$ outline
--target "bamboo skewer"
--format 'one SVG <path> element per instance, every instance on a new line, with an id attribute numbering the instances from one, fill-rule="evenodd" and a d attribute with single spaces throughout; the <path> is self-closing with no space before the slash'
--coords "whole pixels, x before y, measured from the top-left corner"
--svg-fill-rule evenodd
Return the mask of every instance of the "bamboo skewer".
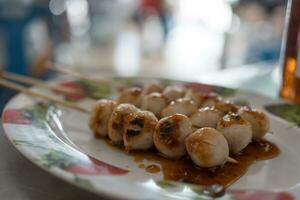
<path id="1" fill-rule="evenodd" d="M 62 92 L 68 94 L 79 94 L 79 92 L 77 90 L 70 88 L 62 86 L 52 85 L 43 82 L 43 81 L 30 77 L 28 77 L 16 74 L 6 72 L 2 72 L 1 71 L 0 76 L 6 79 L 13 80 L 15 81 L 24 83 L 29 84 L 43 88 L 56 91 Z"/>
<path id="2" fill-rule="evenodd" d="M 115 82 L 111 80 L 103 79 L 98 79 L 94 77 L 86 75 L 81 74 L 77 72 L 67 69 L 66 69 L 62 67 L 52 63 L 48 65 L 48 69 L 56 72 L 72 76 L 79 79 L 85 80 L 92 81 L 99 84 L 108 84 L 113 85 L 117 87 L 120 87 L 120 84 Z M 50 67 L 52 64 L 52 66 L 54 65 L 56 67 Z"/>
<path id="3" fill-rule="evenodd" d="M 29 90 L 25 87 L 15 83 L 9 81 L 2 78 L 0 78 L 0 85 L 17 91 L 25 93 L 25 94 L 33 96 L 51 101 L 66 107 L 74 109 L 84 113 L 89 114 L 90 112 L 90 111 L 86 109 L 75 104 L 71 103 L 61 100 L 36 92 Z"/>
<path id="4" fill-rule="evenodd" d="M 237 164 L 240 162 L 235 159 L 231 157 L 227 157 L 226 160 L 227 162 Z"/>

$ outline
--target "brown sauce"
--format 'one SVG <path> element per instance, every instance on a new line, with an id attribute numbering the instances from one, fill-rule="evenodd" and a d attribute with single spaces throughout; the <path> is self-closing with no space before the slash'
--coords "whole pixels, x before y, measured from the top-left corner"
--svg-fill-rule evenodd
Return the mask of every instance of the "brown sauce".
<path id="1" fill-rule="evenodd" d="M 238 164 L 230 163 L 226 163 L 222 166 L 214 168 L 206 169 L 200 168 L 194 165 L 191 159 L 187 156 L 181 159 L 177 160 L 172 160 L 162 157 L 155 149 L 143 152 L 132 152 L 126 153 L 134 157 L 134 162 L 141 168 L 144 168 L 146 172 L 152 173 L 156 173 L 162 171 L 165 180 L 169 180 L 178 181 L 197 184 L 204 185 L 209 185 L 218 184 L 222 185 L 226 187 L 233 183 L 246 173 L 248 169 L 255 161 L 264 160 L 270 159 L 279 155 L 279 150 L 277 146 L 270 142 L 265 140 L 250 143 L 244 150 L 237 155 L 232 155 L 230 156 L 240 162 Z M 155 164 L 147 166 L 143 164 L 144 159 L 146 161 L 150 161 Z M 112 145 L 108 141 L 108 144 Z"/>

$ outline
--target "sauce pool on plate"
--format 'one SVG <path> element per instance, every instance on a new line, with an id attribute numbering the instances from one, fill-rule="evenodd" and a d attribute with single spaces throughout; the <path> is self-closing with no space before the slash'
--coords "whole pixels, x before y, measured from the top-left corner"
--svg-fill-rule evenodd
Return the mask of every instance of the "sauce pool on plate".
<path id="1" fill-rule="evenodd" d="M 206 186 L 216 184 L 222 185 L 226 187 L 230 185 L 246 173 L 248 169 L 255 161 L 264 160 L 270 159 L 279 155 L 279 151 L 278 147 L 274 144 L 270 142 L 265 140 L 258 141 L 252 142 L 241 152 L 237 155 L 232 155 L 230 156 L 240 162 L 237 164 L 227 162 L 222 166 L 219 167 L 206 169 L 197 167 L 188 156 L 182 158 L 177 160 L 172 160 L 162 157 L 156 150 L 152 150 L 143 152 L 132 151 L 126 153 L 134 158 L 134 162 L 141 168 L 150 173 L 157 173 L 162 171 L 165 180 L 170 180 L 197 184 Z M 146 165 L 142 163 L 146 160 L 153 164 L 150 165 Z M 111 145 L 107 142 L 112 148 L 122 149 L 120 147 L 116 147 Z"/>

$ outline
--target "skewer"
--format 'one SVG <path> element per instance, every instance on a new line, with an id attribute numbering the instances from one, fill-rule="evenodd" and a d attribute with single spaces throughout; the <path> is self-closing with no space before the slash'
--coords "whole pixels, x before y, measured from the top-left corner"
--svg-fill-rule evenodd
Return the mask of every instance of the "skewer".
<path id="1" fill-rule="evenodd" d="M 98 79 L 94 77 L 86 75 L 81 74 L 72 70 L 66 69 L 61 66 L 57 65 L 59 64 L 49 63 L 47 67 L 50 70 L 60 73 L 75 77 L 76 78 L 84 80 L 92 81 L 99 84 L 106 84 L 115 85 L 117 87 L 121 87 L 121 85 L 120 84 L 110 80 L 104 79 Z M 55 66 L 54 68 L 49 66 Z"/>
<path id="2" fill-rule="evenodd" d="M 226 160 L 227 162 L 237 164 L 240 162 L 235 159 L 231 157 L 227 157 Z"/>
<path id="3" fill-rule="evenodd" d="M 66 107 L 74 109 L 84 113 L 89 114 L 90 112 L 90 111 L 75 104 L 71 103 L 48 96 L 43 94 L 32 91 L 25 87 L 15 83 L 9 81 L 2 78 L 0 78 L 0 85 L 17 91 L 22 92 L 28 95 L 33 96 L 51 101 Z"/>
<path id="4" fill-rule="evenodd" d="M 40 80 L 30 77 L 20 75 L 12 73 L 5 72 L 1 72 L 0 75 L 2 77 L 6 79 L 12 80 L 24 83 L 29 84 L 43 88 L 51 90 L 54 90 L 68 94 L 79 94 L 79 92 L 78 91 L 71 88 L 69 88 L 61 86 L 51 85 L 47 84 Z"/>

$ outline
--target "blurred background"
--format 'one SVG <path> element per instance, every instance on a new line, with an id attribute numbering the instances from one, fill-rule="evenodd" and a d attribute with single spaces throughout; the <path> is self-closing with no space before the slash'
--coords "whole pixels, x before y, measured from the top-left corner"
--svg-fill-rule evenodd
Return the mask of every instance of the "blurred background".
<path id="1" fill-rule="evenodd" d="M 109 75 L 132 76 L 161 77 L 209 83 L 232 87 L 237 87 L 261 93 L 265 95 L 276 96 L 278 86 L 280 82 L 280 71 L 278 63 L 287 0 L 212 0 L 208 1 L 190 0 L 35 0 L 0 0 L 0 68 L 11 72 L 28 75 L 45 79 L 53 76 L 47 69 L 50 63 L 57 63 L 61 67 L 85 73 L 95 74 L 100 77 Z M 11 92 L 1 88 L 0 94 L 1 106 L 6 101 Z"/>

